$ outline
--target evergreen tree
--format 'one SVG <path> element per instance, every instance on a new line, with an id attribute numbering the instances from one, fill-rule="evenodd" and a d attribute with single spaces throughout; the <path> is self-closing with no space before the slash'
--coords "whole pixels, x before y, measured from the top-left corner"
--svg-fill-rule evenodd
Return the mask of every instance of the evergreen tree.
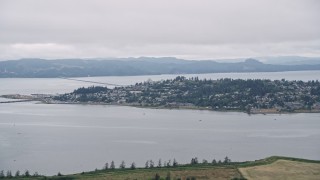
<path id="1" fill-rule="evenodd" d="M 110 167 L 110 169 L 114 170 L 115 169 L 115 165 L 114 161 L 112 161 Z"/>
<path id="2" fill-rule="evenodd" d="M 20 171 L 18 169 L 15 174 L 15 177 L 19 177 L 20 175 Z"/>
<path id="3" fill-rule="evenodd" d="M 8 170 L 6 174 L 7 179 L 8 178 L 12 178 L 12 174 L 10 170 Z"/>
<path id="4" fill-rule="evenodd" d="M 149 162 L 149 166 L 150 168 L 154 168 L 154 163 L 151 159 Z"/>
<path id="5" fill-rule="evenodd" d="M 169 160 L 166 165 L 168 167 L 172 166 L 171 165 L 171 160 Z"/>
<path id="6" fill-rule="evenodd" d="M 122 161 L 119 167 L 121 168 L 119 169 L 125 169 L 125 163 L 126 162 Z"/>
<path id="7" fill-rule="evenodd" d="M 202 164 L 208 164 L 208 161 L 205 159 L 203 159 L 202 162 Z"/>
<path id="8" fill-rule="evenodd" d="M 5 177 L 4 171 L 2 169 L 0 172 L 0 177 L 1 179 Z"/>
<path id="9" fill-rule="evenodd" d="M 214 165 L 218 164 L 217 163 L 217 162 L 214 158 L 212 161 L 213 166 Z"/>
<path id="10" fill-rule="evenodd" d="M 194 158 L 192 158 L 191 161 L 191 165 L 195 165 L 198 164 L 198 158 L 196 157 Z"/>
<path id="11" fill-rule="evenodd" d="M 130 169 L 134 170 L 135 168 L 136 170 L 136 166 L 134 162 L 133 162 L 130 167 Z"/>
<path id="12" fill-rule="evenodd" d="M 149 168 L 149 160 L 147 160 L 145 164 L 145 168 Z"/>
<path id="13" fill-rule="evenodd" d="M 24 174 L 25 177 L 30 177 L 30 173 L 27 169 Z"/>
<path id="14" fill-rule="evenodd" d="M 163 166 L 162 165 L 161 159 L 159 159 L 157 167 L 159 168 Z"/>
<path id="15" fill-rule="evenodd" d="M 227 164 L 231 162 L 231 158 L 230 160 L 228 157 L 227 155 L 224 159 L 224 162 L 223 163 Z"/>
<path id="16" fill-rule="evenodd" d="M 178 163 L 174 157 L 173 163 L 173 167 L 179 166 L 178 165 Z"/>
<path id="17" fill-rule="evenodd" d="M 107 163 L 109 162 L 105 163 L 104 169 L 107 170 L 109 169 L 109 164 Z"/>

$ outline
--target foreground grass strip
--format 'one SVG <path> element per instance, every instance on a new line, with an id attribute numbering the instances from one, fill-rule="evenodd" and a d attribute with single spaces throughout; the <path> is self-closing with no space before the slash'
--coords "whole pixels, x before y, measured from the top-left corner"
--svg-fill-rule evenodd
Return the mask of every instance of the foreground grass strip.
<path id="1" fill-rule="evenodd" d="M 129 179 L 127 180 L 141 179 L 145 180 L 154 179 L 157 173 L 161 179 L 165 179 L 169 176 L 171 180 L 178 179 L 209 179 L 207 180 L 216 179 L 224 179 L 229 180 L 233 178 L 240 178 L 241 174 L 238 172 L 237 168 L 230 166 L 223 167 L 217 166 L 199 166 L 191 167 L 187 166 L 187 167 L 163 168 L 144 169 L 144 168 L 133 170 L 124 170 L 104 171 L 100 171 L 95 173 L 93 172 L 75 175 L 73 176 L 77 179 L 100 180 L 108 179 L 113 180 L 118 180 Z"/>
<path id="2" fill-rule="evenodd" d="M 156 179 L 156 173 L 160 180 L 164 180 L 170 177 L 170 180 L 179 180 L 177 179 L 185 180 L 189 179 L 203 180 L 219 179 L 223 180 L 240 179 L 244 177 L 248 179 L 302 179 L 320 179 L 320 161 L 277 156 L 273 156 L 271 157 L 255 161 L 239 162 L 233 162 L 225 164 L 193 164 L 180 165 L 176 167 L 146 168 L 138 168 L 133 170 L 129 169 L 99 170 L 63 176 L 49 176 L 27 177 L 18 177 L 6 178 L 4 179 L 25 180 L 81 180 L 125 180 L 123 179 L 132 180 L 149 180 Z"/>

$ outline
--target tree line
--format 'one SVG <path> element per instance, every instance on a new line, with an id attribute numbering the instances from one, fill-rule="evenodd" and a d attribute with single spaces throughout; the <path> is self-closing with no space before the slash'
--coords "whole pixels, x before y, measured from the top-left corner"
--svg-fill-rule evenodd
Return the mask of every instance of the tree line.
<path id="1" fill-rule="evenodd" d="M 144 167 L 140 167 L 143 168 L 149 169 L 156 168 L 172 168 L 180 166 L 186 166 L 207 165 L 213 165 L 211 166 L 220 165 L 228 165 L 232 164 L 232 163 L 231 159 L 227 156 L 222 160 L 218 160 L 214 159 L 210 162 L 208 160 L 204 159 L 200 162 L 197 157 L 192 158 L 190 162 L 191 163 L 183 164 L 179 164 L 177 160 L 174 158 L 173 160 L 163 161 L 160 159 L 156 162 L 152 160 L 147 160 L 145 163 Z M 18 177 L 23 178 L 38 177 L 43 176 L 38 174 L 38 171 L 33 174 L 32 174 L 27 170 L 23 173 L 22 174 L 19 170 L 14 173 L 14 174 L 9 170 L 5 172 L 6 171 L 2 170 L 0 172 L 0 179 Z M 130 163 L 128 167 L 125 162 L 126 161 L 121 161 L 118 167 L 115 163 L 116 162 L 112 161 L 110 163 L 106 162 L 101 170 L 111 171 L 114 170 L 123 170 L 127 169 L 132 170 L 136 169 L 137 167 L 135 162 Z M 155 179 L 160 179 L 160 176 L 156 174 Z M 169 180 L 170 180 L 170 174 L 164 179 Z M 63 176 L 59 171 L 56 176 Z M 98 172 L 98 169 L 94 170 Z"/>
<path id="2" fill-rule="evenodd" d="M 177 160 L 175 159 L 162 162 L 162 159 L 160 159 L 156 162 L 152 160 L 147 160 L 143 168 L 149 169 L 156 168 L 160 168 L 184 166 L 203 165 L 227 165 L 232 163 L 231 159 L 227 156 L 222 160 L 218 160 L 214 159 L 210 162 L 208 160 L 204 159 L 201 161 L 199 161 L 197 157 L 191 159 L 190 163 L 184 164 L 179 164 Z M 121 161 L 121 162 L 118 168 L 116 166 L 114 161 L 111 161 L 111 163 L 106 162 L 103 168 L 103 170 L 107 170 L 124 169 L 137 169 L 136 164 L 137 163 L 133 162 L 128 166 L 127 167 L 125 161 Z"/>
<path id="3" fill-rule="evenodd" d="M 4 170 L 1 170 L 0 173 L 0 179 L 2 179 L 6 177 L 6 178 L 21 177 L 28 177 L 26 178 L 33 177 L 37 177 L 41 176 L 36 172 L 33 174 L 29 174 L 31 173 L 27 170 L 23 173 L 21 173 L 18 169 L 15 173 L 14 175 L 10 170 L 6 171 L 6 174 Z"/>

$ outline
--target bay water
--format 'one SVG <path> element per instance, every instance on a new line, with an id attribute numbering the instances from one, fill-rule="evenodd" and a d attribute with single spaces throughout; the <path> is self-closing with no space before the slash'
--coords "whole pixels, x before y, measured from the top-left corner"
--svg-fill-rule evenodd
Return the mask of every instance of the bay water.
<path id="1" fill-rule="evenodd" d="M 209 161 L 222 159 L 227 156 L 234 161 L 254 160 L 276 155 L 320 160 L 320 114 L 303 113 L 295 114 L 283 114 L 251 115 L 239 112 L 219 112 L 200 110 L 184 110 L 150 109 L 120 106 L 92 105 L 42 104 L 37 102 L 23 102 L 19 103 L 0 103 L 0 170 L 23 171 L 27 170 L 47 175 L 53 175 L 58 173 L 67 174 L 98 169 L 102 168 L 106 162 L 115 161 L 117 167 L 123 159 L 128 167 L 133 162 L 142 167 L 147 160 L 152 160 L 156 162 L 161 158 L 162 162 L 175 159 L 180 163 L 189 163 L 192 157 L 197 157 L 201 162 L 203 158 Z M 59 79 L 33 79 L 9 78 L 0 80 L 0 94 L 50 94 L 71 92 L 77 87 L 96 85 L 88 82 Z M 320 76 L 320 71 L 306 71 L 302 72 L 262 73 L 228 73 L 218 74 L 184 75 L 188 77 L 195 77 L 211 79 L 226 78 L 247 78 L 302 80 L 317 80 Z M 177 75 L 158 75 L 160 76 L 96 77 L 76 78 L 82 80 L 127 85 L 148 80 L 157 80 L 173 78 Z M 0 101 L 6 101 L 3 97 Z"/>

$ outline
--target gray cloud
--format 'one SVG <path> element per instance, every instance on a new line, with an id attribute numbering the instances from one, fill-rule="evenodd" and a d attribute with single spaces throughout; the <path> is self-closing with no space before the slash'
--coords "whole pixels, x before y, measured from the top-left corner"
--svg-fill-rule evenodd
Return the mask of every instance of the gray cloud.
<path id="1" fill-rule="evenodd" d="M 191 59 L 205 59 L 275 55 L 297 55 L 320 56 L 320 26 L 319 22 L 320 12 L 320 2 L 316 0 L 185 0 L 84 0 L 57 0 L 53 1 L 45 0 L 0 0 L 0 59 L 13 59 L 25 57 L 61 58 L 70 57 L 116 57 L 139 56 L 173 56 Z"/>

